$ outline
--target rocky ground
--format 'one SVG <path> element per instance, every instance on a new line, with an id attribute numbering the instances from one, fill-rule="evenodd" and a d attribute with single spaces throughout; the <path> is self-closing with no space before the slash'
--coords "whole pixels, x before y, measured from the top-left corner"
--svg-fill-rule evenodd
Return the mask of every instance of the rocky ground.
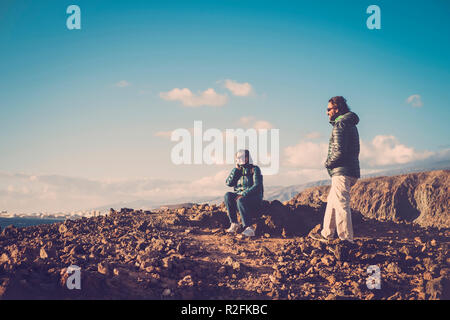
<path id="1" fill-rule="evenodd" d="M 421 227 L 411 223 L 384 222 L 366 218 L 356 211 L 353 215 L 356 243 L 354 247 L 348 248 L 335 241 L 327 245 L 310 239 L 307 235 L 311 229 L 318 229 L 323 217 L 323 205 L 313 206 L 266 201 L 259 215 L 255 217 L 257 236 L 252 239 L 242 238 L 238 235 L 227 235 L 223 230 L 229 225 L 224 206 L 195 205 L 191 208 L 168 209 L 155 212 L 127 209 L 117 212 L 113 210 L 106 216 L 18 229 L 11 227 L 4 228 L 0 236 L 0 298 L 5 299 L 449 299 L 450 261 L 448 250 L 450 232 L 448 228 Z M 65 284 L 67 277 L 66 268 L 72 264 L 81 267 L 81 290 L 68 290 Z M 368 276 L 367 269 L 371 264 L 380 267 L 381 289 L 368 289 L 366 283 Z"/>

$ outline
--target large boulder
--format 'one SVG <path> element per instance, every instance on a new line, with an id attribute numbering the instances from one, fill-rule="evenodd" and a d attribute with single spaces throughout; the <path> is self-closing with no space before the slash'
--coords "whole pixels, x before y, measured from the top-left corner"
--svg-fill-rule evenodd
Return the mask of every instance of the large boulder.
<path id="1" fill-rule="evenodd" d="M 414 222 L 424 227 L 450 228 L 449 202 L 448 198 L 450 182 L 450 170 L 439 170 L 388 177 L 382 177 L 363 179 L 359 180 L 351 189 L 351 208 L 367 217 L 381 220 Z M 324 210 L 326 206 L 326 199 L 330 186 L 320 186 L 305 190 L 292 199 L 289 204 L 295 207 L 303 205 L 309 206 Z"/>

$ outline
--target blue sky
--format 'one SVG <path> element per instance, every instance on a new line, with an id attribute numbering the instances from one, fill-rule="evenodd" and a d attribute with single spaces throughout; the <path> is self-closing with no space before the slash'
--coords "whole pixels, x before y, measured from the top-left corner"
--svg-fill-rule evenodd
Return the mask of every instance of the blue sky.
<path id="1" fill-rule="evenodd" d="M 320 157 L 330 131 L 325 112 L 328 99 L 335 95 L 343 95 L 360 118 L 359 133 L 365 147 L 362 156 L 363 168 L 369 171 L 435 157 L 448 159 L 449 111 L 450 29 L 447 22 L 450 6 L 448 1 L 212 1 L 2 1 L 0 5 L 0 98 L 0 124 L 4 133 L 0 143 L 0 171 L 10 176 L 21 173 L 31 176 L 52 175 L 99 180 L 140 178 L 195 181 L 202 178 L 215 184 L 229 168 L 222 166 L 174 166 L 170 160 L 170 150 L 175 144 L 159 133 L 179 128 L 192 128 L 194 120 L 202 120 L 206 128 L 237 128 L 243 125 L 242 117 L 252 117 L 253 122 L 263 121 L 280 130 L 280 153 L 284 158 L 279 176 L 266 179 L 268 183 L 293 184 L 326 177 Z M 212 87 L 217 95 L 226 95 L 228 101 L 222 106 L 185 107 L 181 101 L 167 101 L 160 96 L 176 88 L 187 88 L 196 95 Z M 75 3 L 81 8 L 82 30 L 68 30 L 66 8 Z M 366 8 L 373 3 L 381 8 L 381 30 L 368 30 Z M 252 86 L 252 95 L 238 96 L 223 86 L 226 79 Z M 2 183 L 4 197 L 0 203 L 9 208 L 16 208 L 10 191 L 21 190 L 20 182 L 14 183 Z M 415 107 L 406 100 L 412 96 L 419 105 Z M 33 195 L 41 196 L 41 184 Z"/>

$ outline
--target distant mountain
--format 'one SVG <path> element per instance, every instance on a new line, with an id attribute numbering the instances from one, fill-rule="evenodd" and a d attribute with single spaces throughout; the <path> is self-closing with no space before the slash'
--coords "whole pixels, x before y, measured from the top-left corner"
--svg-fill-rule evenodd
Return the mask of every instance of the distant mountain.
<path id="1" fill-rule="evenodd" d="M 183 203 L 168 205 L 164 205 L 160 206 L 160 208 L 164 208 L 172 210 L 182 208 L 191 208 L 196 204 L 191 202 L 185 202 L 187 203 Z"/>
<path id="2" fill-rule="evenodd" d="M 274 186 L 265 188 L 265 199 L 269 201 L 278 200 L 282 202 L 290 200 L 298 194 L 308 188 L 322 186 L 331 184 L 331 179 L 315 181 L 309 183 L 287 186 Z M 419 172 L 441 170 L 450 170 L 450 165 L 449 161 L 442 161 L 440 162 L 436 162 L 431 165 L 427 164 L 410 166 L 406 166 L 401 168 L 394 168 L 387 170 L 380 171 L 375 173 L 363 175 L 361 178 L 369 178 L 385 176 L 393 176 L 412 173 Z"/>
<path id="3" fill-rule="evenodd" d="M 313 187 L 325 185 L 329 184 L 331 182 L 328 180 L 321 180 L 319 181 L 315 181 L 303 184 L 287 186 L 269 187 L 265 188 L 265 194 L 264 199 L 269 201 L 278 200 L 282 202 L 287 201 L 294 197 L 300 192 L 308 188 Z"/>
<path id="4" fill-rule="evenodd" d="M 164 201 L 146 200 L 124 201 L 98 207 L 91 209 L 92 210 L 98 210 L 101 212 L 109 211 L 110 207 L 116 210 L 123 208 L 132 208 L 137 209 L 150 210 L 157 209 L 161 207 L 167 207 L 171 209 L 178 207 L 185 206 L 189 207 L 194 203 L 212 203 L 219 198 L 216 198 L 185 197 L 172 200 Z"/>
<path id="5" fill-rule="evenodd" d="M 362 178 L 366 178 L 384 176 L 391 176 L 411 173 L 428 171 L 445 170 L 450 170 L 450 163 L 449 159 L 444 161 L 439 161 L 431 163 L 427 163 L 425 162 L 412 165 L 407 165 L 400 168 L 394 168 L 385 170 L 371 174 L 363 175 Z"/>
<path id="6" fill-rule="evenodd" d="M 102 212 L 108 211 L 111 208 L 117 209 L 124 208 L 144 209 L 148 210 L 160 208 L 162 206 L 181 206 L 187 203 L 200 203 L 219 204 L 223 202 L 223 195 L 215 197 L 184 197 L 171 200 L 144 200 L 146 199 L 124 202 L 120 202 L 91 209 L 94 210 L 98 210 Z M 331 183 L 331 179 L 315 181 L 302 184 L 287 186 L 265 186 L 264 189 L 265 192 L 264 199 L 269 201 L 278 200 L 282 202 L 289 201 L 299 193 L 309 188 L 327 185 Z M 440 170 L 450 170 L 450 161 L 446 160 L 430 163 L 424 162 L 398 168 L 393 168 L 369 174 L 364 175 L 360 178 L 370 178 L 384 176 L 392 176 L 417 172 Z"/>

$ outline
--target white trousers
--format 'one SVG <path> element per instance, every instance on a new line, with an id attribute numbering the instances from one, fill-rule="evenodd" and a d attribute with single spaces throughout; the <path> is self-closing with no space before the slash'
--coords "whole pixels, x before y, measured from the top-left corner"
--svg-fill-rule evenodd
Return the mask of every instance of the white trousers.
<path id="1" fill-rule="evenodd" d="M 326 238 L 334 234 L 336 229 L 338 237 L 342 240 L 346 240 L 353 241 L 353 230 L 350 206 L 350 189 L 356 182 L 358 178 L 347 176 L 333 176 L 331 187 L 327 199 L 327 205 L 324 218 L 323 227 L 321 234 Z"/>

